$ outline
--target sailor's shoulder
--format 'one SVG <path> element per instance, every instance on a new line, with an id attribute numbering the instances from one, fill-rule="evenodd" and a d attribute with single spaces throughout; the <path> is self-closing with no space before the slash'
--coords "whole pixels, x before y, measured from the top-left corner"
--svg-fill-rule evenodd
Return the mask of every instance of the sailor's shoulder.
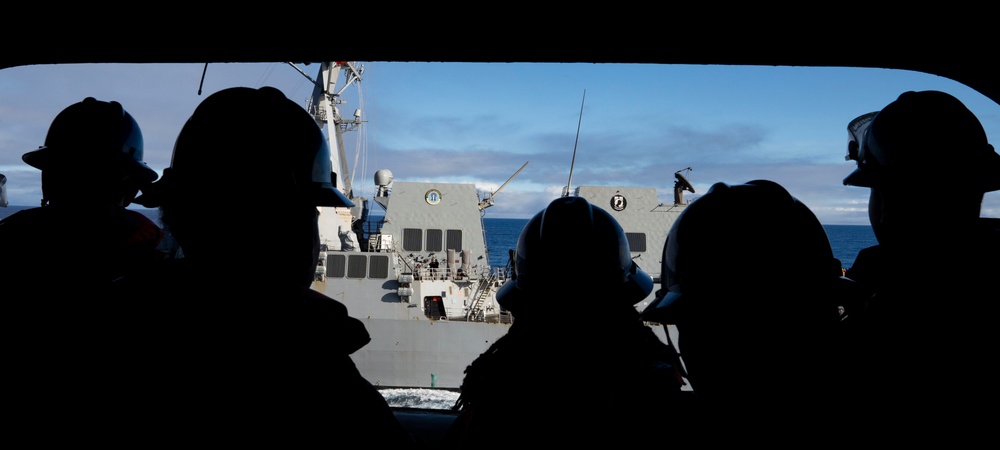
<path id="1" fill-rule="evenodd" d="M 980 223 L 986 228 L 996 233 L 1000 233 L 1000 218 L 980 217 Z"/>
<path id="2" fill-rule="evenodd" d="M 296 289 L 295 294 L 302 308 L 298 311 L 302 314 L 296 316 L 306 320 L 301 325 L 310 329 L 300 330 L 307 333 L 318 333 L 332 339 L 337 349 L 345 354 L 352 354 L 369 343 L 372 339 L 363 321 L 350 315 L 348 309 L 344 304 L 329 296 L 308 288 Z M 292 322 L 294 326 L 299 322 Z"/>
<path id="3" fill-rule="evenodd" d="M 330 313 L 344 316 L 348 315 L 348 310 L 345 304 L 335 299 L 315 290 L 308 288 L 301 288 L 295 290 L 294 296 L 299 299 L 303 305 L 310 308 L 320 310 L 324 310 Z"/>
<path id="4" fill-rule="evenodd" d="M 970 254 L 975 255 L 972 259 L 976 265 L 983 266 L 993 269 L 1000 269 L 1000 258 L 995 257 L 1000 251 L 1000 218 L 981 218 L 978 224 L 975 235 L 974 240 L 965 247 L 966 255 Z"/>
<path id="5" fill-rule="evenodd" d="M 882 249 L 878 244 L 873 246 L 865 247 L 860 250 L 854 260 L 845 272 L 846 277 L 852 280 L 863 283 L 868 281 L 877 274 L 878 270 L 882 263 Z"/>
<path id="6" fill-rule="evenodd" d="M 15 233 L 22 233 L 37 230 L 37 226 L 54 220 L 59 218 L 52 212 L 51 208 L 34 207 L 21 210 L 14 213 L 0 220 L 0 236 L 11 236 Z"/>
<path id="7" fill-rule="evenodd" d="M 996 246 L 1000 246 L 1000 218 L 980 218 L 978 225 L 979 225 L 978 229 L 979 233 L 988 245 Z"/>

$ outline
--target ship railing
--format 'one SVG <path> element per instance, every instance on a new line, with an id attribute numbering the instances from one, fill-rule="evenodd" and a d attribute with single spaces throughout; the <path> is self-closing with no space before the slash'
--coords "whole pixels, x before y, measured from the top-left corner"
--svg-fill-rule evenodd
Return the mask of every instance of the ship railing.
<path id="1" fill-rule="evenodd" d="M 501 285 L 507 281 L 509 277 L 509 269 L 504 267 L 498 267 L 493 269 L 494 279 L 498 286 Z"/>
<path id="2" fill-rule="evenodd" d="M 481 280 L 495 275 L 490 273 L 488 268 L 484 269 L 477 267 L 473 267 L 467 272 L 457 267 L 440 267 L 435 269 L 426 267 L 426 265 L 421 265 L 420 268 L 412 268 L 412 271 L 415 275 L 416 279 L 423 280 L 449 280 L 456 281 Z"/>
<path id="3" fill-rule="evenodd" d="M 443 268 L 429 268 L 425 266 L 427 265 L 423 265 L 418 269 L 414 272 L 417 274 L 417 279 L 424 280 L 441 280 L 450 279 L 447 269 Z"/>

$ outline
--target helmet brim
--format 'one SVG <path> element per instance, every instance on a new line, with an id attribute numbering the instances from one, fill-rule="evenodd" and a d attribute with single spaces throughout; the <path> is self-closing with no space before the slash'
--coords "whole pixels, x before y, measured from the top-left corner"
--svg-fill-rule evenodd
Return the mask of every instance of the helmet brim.
<path id="1" fill-rule="evenodd" d="M 873 180 L 871 175 L 866 171 L 859 167 L 842 180 L 845 186 L 868 187 L 873 187 Z"/>
<path id="2" fill-rule="evenodd" d="M 978 165 L 979 170 L 983 173 L 983 180 L 980 184 L 982 192 L 991 192 L 1000 190 L 1000 154 L 996 153 L 990 145 L 989 147 L 990 152 L 986 156 L 984 161 Z"/>
<path id="3" fill-rule="evenodd" d="M 170 186 L 173 180 L 172 169 L 167 168 L 164 172 L 164 176 L 158 181 L 154 183 L 150 183 L 140 190 L 143 192 L 132 202 L 148 208 L 156 208 L 162 205 L 164 198 L 170 190 Z M 315 206 L 324 207 L 346 207 L 350 208 L 356 205 L 336 188 L 313 187 L 312 199 Z"/>
<path id="4" fill-rule="evenodd" d="M 661 290 L 657 294 L 653 301 L 642 311 L 641 316 L 642 320 L 649 322 L 653 322 L 663 324 L 671 324 L 676 323 L 677 315 L 677 303 L 683 296 L 681 292 L 669 291 L 665 292 Z"/>
<path id="5" fill-rule="evenodd" d="M 42 170 L 49 166 L 49 162 L 52 158 L 52 151 L 50 148 L 42 147 L 39 149 L 27 152 L 22 155 L 22 160 L 29 165 L 37 169 Z"/>
<path id="6" fill-rule="evenodd" d="M 632 286 L 634 291 L 633 296 L 635 299 L 631 304 L 635 304 L 644 299 L 652 292 L 655 284 L 651 276 L 643 270 L 633 261 L 628 275 L 629 281 L 627 284 Z"/>
<path id="7" fill-rule="evenodd" d="M 516 280 L 510 279 L 499 288 L 495 296 L 497 303 L 504 309 L 515 314 L 521 301 L 519 299 L 524 296 L 523 292 L 516 284 Z"/>
<path id="8" fill-rule="evenodd" d="M 160 206 L 162 202 L 162 180 L 159 182 L 153 183 L 145 188 L 141 189 L 141 193 L 131 202 L 148 208 L 156 208 Z"/>
<path id="9" fill-rule="evenodd" d="M 336 188 L 321 188 L 316 190 L 315 199 L 316 206 L 329 207 L 354 207 L 355 204 Z"/>
<path id="10" fill-rule="evenodd" d="M 27 164 L 39 170 L 47 170 L 61 164 L 67 164 L 64 160 L 65 156 L 51 147 L 41 147 L 35 150 L 27 152 L 22 155 L 22 160 Z M 129 176 L 133 177 L 136 184 L 140 186 L 145 186 L 159 178 L 159 174 L 144 163 L 127 156 L 123 155 L 121 162 L 125 166 L 124 170 L 128 172 Z"/>
<path id="11" fill-rule="evenodd" d="M 614 288 L 619 293 L 619 298 L 629 305 L 633 305 L 646 298 L 653 289 L 654 283 L 650 276 L 633 262 L 627 280 Z M 522 302 L 521 298 L 525 296 L 525 291 L 519 286 L 516 279 L 510 279 L 498 289 L 495 298 L 502 308 L 516 315 Z"/>
<path id="12" fill-rule="evenodd" d="M 966 178 L 963 182 L 971 187 L 970 189 L 980 192 L 991 192 L 1000 190 L 1000 155 L 993 153 L 982 160 L 974 169 L 976 173 L 981 175 Z M 858 167 L 843 180 L 843 184 L 847 186 L 866 187 L 870 188 L 876 186 L 877 177 L 868 170 Z M 882 178 L 889 175 L 880 171 Z"/>

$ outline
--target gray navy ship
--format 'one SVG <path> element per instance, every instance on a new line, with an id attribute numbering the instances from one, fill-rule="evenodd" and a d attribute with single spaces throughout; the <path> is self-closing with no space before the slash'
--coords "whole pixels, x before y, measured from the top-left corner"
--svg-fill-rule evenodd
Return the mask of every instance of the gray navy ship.
<path id="1" fill-rule="evenodd" d="M 376 386 L 387 387 L 458 389 L 468 364 L 508 331 L 513 318 L 496 303 L 496 291 L 509 279 L 510 267 L 490 267 L 488 252 L 511 249 L 488 249 L 483 221 L 484 211 L 494 205 L 494 196 L 525 167 L 527 162 L 493 194 L 482 194 L 473 183 L 417 182 L 395 180 L 389 169 L 374 172 L 375 194 L 371 199 L 355 196 L 342 137 L 364 123 L 361 107 L 348 118 L 340 114 L 344 101 L 338 93 L 362 80 L 363 67 L 353 62 L 323 62 L 308 109 L 327 132 L 337 187 L 356 204 L 353 208 L 320 208 L 320 235 L 323 248 L 312 288 L 344 303 L 351 315 L 363 321 L 373 340 L 351 356 L 362 374 Z M 674 202 L 662 203 L 655 188 L 592 186 L 567 187 L 566 193 L 584 198 L 614 215 L 626 232 L 634 260 L 658 282 L 664 240 L 671 225 L 687 204 L 682 193 L 695 191 L 683 174 L 691 168 L 675 172 Z M 553 295 L 561 295 L 559 290 L 586 282 L 586 263 L 566 260 L 566 264 L 580 264 L 580 277 L 573 280 L 552 280 Z M 654 297 L 654 293 L 635 306 L 641 311 Z M 567 321 L 581 314 L 567 306 Z M 652 327 L 665 341 L 664 327 Z"/>

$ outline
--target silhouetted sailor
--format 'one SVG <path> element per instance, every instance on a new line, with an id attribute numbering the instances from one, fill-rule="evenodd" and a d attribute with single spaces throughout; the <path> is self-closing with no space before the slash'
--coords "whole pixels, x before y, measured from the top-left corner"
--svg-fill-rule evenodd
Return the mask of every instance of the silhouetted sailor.
<path id="1" fill-rule="evenodd" d="M 461 412 L 449 436 L 451 446 L 474 448 L 514 448 L 526 444 L 549 444 L 571 447 L 586 445 L 629 445 L 647 441 L 650 428 L 678 427 L 664 416 L 677 403 L 682 381 L 676 351 L 661 341 L 641 320 L 634 305 L 652 292 L 653 280 L 632 261 L 625 231 L 609 213 L 579 197 L 562 197 L 553 201 L 526 224 L 518 239 L 514 275 L 498 292 L 497 301 L 515 317 L 509 331 L 467 367 L 456 407 Z"/>
<path id="2" fill-rule="evenodd" d="M 1000 157 L 988 141 L 984 128 L 972 112 L 955 97 L 940 91 L 905 92 L 880 111 L 862 115 L 849 124 L 848 159 L 857 161 L 857 168 L 844 179 L 844 185 L 870 188 L 869 217 L 879 244 L 862 250 L 846 274 L 867 289 L 871 295 L 865 314 L 864 354 L 868 357 L 867 409 L 876 421 L 888 416 L 896 419 L 883 425 L 888 436 L 903 435 L 915 443 L 930 437 L 943 437 L 956 446 L 993 427 L 990 418 L 967 406 L 972 401 L 993 404 L 998 399 L 992 359 L 998 341 L 994 323 L 997 313 L 998 290 L 997 277 L 1000 273 L 1000 219 L 979 217 L 984 192 L 1000 190 Z"/>
<path id="3" fill-rule="evenodd" d="M 654 301 L 643 311 L 644 320 L 677 326 L 678 347 L 700 407 L 690 414 L 701 414 L 696 430 L 706 445 L 736 440 L 744 444 L 789 444 L 807 435 L 801 442 L 813 442 L 839 425 L 851 424 L 828 419 L 854 407 L 843 398 L 851 391 L 845 378 L 850 362 L 844 359 L 838 310 L 853 284 L 844 277 L 824 229 L 811 210 L 776 183 L 766 180 L 755 180 L 740 184 L 715 183 L 705 194 L 692 202 L 678 217 L 665 239 L 660 286 Z"/>
<path id="4" fill-rule="evenodd" d="M 218 91 L 203 100 L 178 134 L 171 162 L 161 179 L 137 201 L 160 209 L 162 221 L 181 247 L 183 257 L 167 261 L 147 276 L 124 279 L 119 286 L 124 296 L 136 296 L 152 325 L 150 371 L 158 391 L 152 393 L 156 430 L 165 434 L 164 438 L 179 443 L 195 439 L 204 443 L 282 447 L 341 446 L 362 441 L 375 447 L 413 444 L 379 392 L 361 376 L 349 355 L 371 340 L 362 322 L 350 316 L 343 304 L 311 289 L 319 254 L 318 206 L 354 206 L 332 183 L 329 147 L 314 118 L 272 86 L 258 89 L 239 87 Z"/>
<path id="5" fill-rule="evenodd" d="M 118 103 L 87 98 L 60 111 L 51 124 L 42 146 L 21 156 L 26 163 L 41 170 L 43 198 L 39 207 L 22 210 L 0 221 L 0 273 L 5 334 L 9 336 L 5 375 L 10 388 L 5 402 L 10 413 L 9 429 L 29 436 L 51 438 L 75 436 L 74 443 L 95 442 L 85 437 L 104 416 L 95 412 L 113 407 L 109 392 L 118 387 L 131 355 L 118 346 L 131 338 L 125 325 L 131 320 L 120 307 L 105 296 L 114 280 L 157 261 L 162 255 L 156 250 L 163 232 L 150 218 L 127 208 L 139 191 L 159 176 L 143 162 L 143 137 L 137 121 Z M 35 444 L 53 443 L 43 439 Z"/>

